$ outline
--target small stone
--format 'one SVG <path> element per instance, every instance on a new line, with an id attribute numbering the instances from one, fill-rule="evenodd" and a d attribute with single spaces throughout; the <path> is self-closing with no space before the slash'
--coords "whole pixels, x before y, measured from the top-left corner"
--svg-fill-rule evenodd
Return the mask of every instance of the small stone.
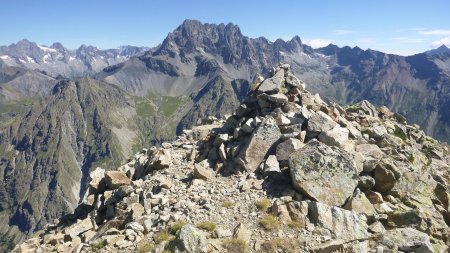
<path id="1" fill-rule="evenodd" d="M 86 231 L 90 230 L 94 228 L 93 223 L 90 218 L 87 218 L 74 224 L 68 227 L 64 230 L 65 232 L 65 234 L 72 236 L 70 237 L 75 237 Z"/>
<path id="2" fill-rule="evenodd" d="M 286 83 L 292 87 L 299 88 L 301 89 L 299 90 L 304 90 L 306 86 L 304 82 L 300 80 L 295 76 L 293 74 L 289 73 L 286 77 L 285 79 Z"/>
<path id="3" fill-rule="evenodd" d="M 290 155 L 301 148 L 306 145 L 303 142 L 298 139 L 294 138 L 290 138 L 285 141 L 277 145 L 276 152 L 276 158 L 280 161 L 286 161 L 288 160 Z"/>
<path id="4" fill-rule="evenodd" d="M 381 194 L 377 192 L 372 191 L 368 190 L 370 191 L 366 191 L 365 193 L 367 197 L 372 204 L 378 204 L 383 202 L 383 198 Z"/>
<path id="5" fill-rule="evenodd" d="M 89 177 L 90 175 L 91 181 L 90 179 L 89 186 L 91 187 L 95 190 L 97 191 L 104 190 L 105 185 L 104 184 L 105 170 L 99 167 L 97 167 L 94 171 L 90 172 Z"/>
<path id="6" fill-rule="evenodd" d="M 287 103 L 288 101 L 288 100 L 287 96 L 281 93 L 276 93 L 278 94 L 268 95 L 267 98 L 268 101 L 283 105 Z"/>
<path id="7" fill-rule="evenodd" d="M 392 189 L 400 177 L 400 172 L 399 174 L 398 169 L 394 164 L 394 163 L 388 160 L 384 159 L 381 162 L 376 165 L 375 170 L 374 176 L 376 184 L 375 183 L 375 188 L 378 192 L 383 193 L 385 193 Z"/>
<path id="8" fill-rule="evenodd" d="M 133 203 L 132 205 L 131 203 L 132 219 L 135 221 L 139 220 L 141 218 L 145 211 L 145 208 L 139 203 Z"/>
<path id="9" fill-rule="evenodd" d="M 270 155 L 266 160 L 264 168 L 264 174 L 267 175 L 273 174 L 275 173 L 279 173 L 281 172 L 278 161 L 277 162 L 277 157 L 274 155 Z"/>
<path id="10" fill-rule="evenodd" d="M 318 111 L 311 116 L 308 121 L 307 132 L 307 136 L 314 137 L 318 135 L 323 132 L 325 132 L 334 128 L 337 124 L 337 123 L 332 120 L 330 116 L 327 115 L 321 111 Z"/>
<path id="11" fill-rule="evenodd" d="M 344 209 L 355 211 L 355 212 L 364 214 L 368 216 L 372 216 L 376 213 L 375 209 L 371 203 L 367 198 L 364 193 L 362 193 L 358 190 L 357 189 L 352 197 L 350 197 L 346 204 L 345 203 Z"/>
<path id="12" fill-rule="evenodd" d="M 125 228 L 131 229 L 136 232 L 144 232 L 144 227 L 137 222 L 130 222 L 125 225 Z"/>
<path id="13" fill-rule="evenodd" d="M 213 234 L 215 238 L 228 238 L 232 236 L 232 231 L 228 229 L 218 228 L 214 231 L 214 234 Z"/>
<path id="14" fill-rule="evenodd" d="M 343 147 L 346 142 L 348 141 L 349 131 L 347 128 L 344 128 L 339 126 L 335 126 L 334 128 L 325 132 L 322 132 L 318 137 L 320 141 L 328 145 L 329 146 Z"/>
<path id="15" fill-rule="evenodd" d="M 248 244 L 250 243 L 251 235 L 252 234 L 250 230 L 247 229 L 243 223 L 239 223 L 235 228 L 233 234 L 233 238 L 244 241 L 245 242 Z"/>
<path id="16" fill-rule="evenodd" d="M 377 221 L 373 223 L 369 226 L 368 230 L 374 233 L 380 233 L 380 234 L 385 232 L 385 229 L 382 223 L 378 221 Z"/>
<path id="17" fill-rule="evenodd" d="M 212 177 L 212 171 L 208 169 L 197 163 L 195 165 L 194 163 L 193 177 L 197 179 L 205 180 L 206 181 Z"/>

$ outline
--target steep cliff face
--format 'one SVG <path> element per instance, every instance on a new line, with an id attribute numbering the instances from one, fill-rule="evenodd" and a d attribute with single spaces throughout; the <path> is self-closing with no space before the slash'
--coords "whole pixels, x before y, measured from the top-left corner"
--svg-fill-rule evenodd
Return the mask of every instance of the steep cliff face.
<path id="1" fill-rule="evenodd" d="M 0 134 L 1 166 L 0 175 L 2 182 L 0 193 L 2 197 L 1 209 L 2 231 L 22 232 L 27 233 L 43 226 L 54 216 L 73 211 L 86 187 L 86 176 L 92 166 L 97 165 L 109 166 L 123 161 L 130 153 L 138 132 L 136 123 L 132 121 L 136 113 L 130 96 L 114 86 L 89 79 L 82 79 L 77 81 L 62 81 L 54 87 L 51 94 L 43 100 L 34 104 L 32 108 L 10 121 L 2 124 Z"/>
<path id="2" fill-rule="evenodd" d="M 4 67 L 0 67 L 0 104 L 10 104 L 23 101 L 24 100 L 36 97 L 41 97 L 47 95 L 55 84 L 58 83 L 56 79 L 38 71 L 26 69 L 18 67 L 10 67 L 6 66 Z"/>

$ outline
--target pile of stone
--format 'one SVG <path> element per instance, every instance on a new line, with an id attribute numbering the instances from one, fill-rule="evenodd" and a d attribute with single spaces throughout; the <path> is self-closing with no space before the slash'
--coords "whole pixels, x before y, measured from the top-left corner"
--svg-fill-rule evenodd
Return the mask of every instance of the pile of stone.
<path id="1" fill-rule="evenodd" d="M 305 90 L 305 84 L 294 76 L 288 64 L 280 64 L 267 79 L 257 78 L 247 98 L 226 121 L 210 118 L 204 124 L 185 131 L 176 141 L 147 149 L 137 154 L 126 164 L 113 171 L 98 168 L 91 172 L 89 190 L 75 213 L 37 233 L 35 237 L 16 247 L 15 252 L 164 252 L 378 252 L 447 252 L 449 244 L 449 153 L 447 147 L 427 136 L 416 126 L 407 125 L 404 118 L 384 107 L 378 108 L 365 101 L 346 107 L 324 102 L 320 97 Z M 161 236 L 165 231 L 167 239 L 162 241 Z M 263 209 L 262 200 L 267 201 L 267 207 Z"/>

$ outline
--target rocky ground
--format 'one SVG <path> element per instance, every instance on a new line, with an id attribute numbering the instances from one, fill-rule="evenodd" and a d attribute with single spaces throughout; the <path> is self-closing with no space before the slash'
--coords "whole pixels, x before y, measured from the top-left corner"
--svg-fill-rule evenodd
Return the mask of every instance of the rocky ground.
<path id="1" fill-rule="evenodd" d="M 202 124 L 186 131 L 173 142 L 143 150 L 114 172 L 98 168 L 91 172 L 89 190 L 75 212 L 57 221 L 31 239 L 16 247 L 15 252 L 281 252 L 447 252 L 450 216 L 449 211 L 449 153 L 447 147 L 427 136 L 416 126 L 407 125 L 403 116 L 391 112 L 385 107 L 377 108 L 366 101 L 343 108 L 335 104 L 328 104 L 306 90 L 304 83 L 292 75 L 288 64 L 273 69 L 271 76 L 265 79 L 257 77 L 247 98 L 227 120 L 207 119 Z"/>

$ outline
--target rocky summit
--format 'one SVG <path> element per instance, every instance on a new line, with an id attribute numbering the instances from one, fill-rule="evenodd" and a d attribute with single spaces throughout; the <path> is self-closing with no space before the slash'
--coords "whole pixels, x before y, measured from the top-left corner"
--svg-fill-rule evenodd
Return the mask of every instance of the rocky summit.
<path id="1" fill-rule="evenodd" d="M 305 84 L 293 75 L 288 64 L 279 64 L 266 79 L 257 78 L 248 95 L 231 116 L 225 119 L 207 118 L 190 130 L 186 130 L 172 142 L 142 150 L 118 168 L 97 168 L 90 173 L 89 188 L 73 214 L 62 217 L 27 241 L 17 246 L 13 252 L 285 252 L 448 252 L 449 240 L 449 152 L 446 146 L 429 137 L 416 125 L 407 125 L 404 117 L 389 110 L 385 107 L 378 108 L 366 101 L 344 107 L 337 104 L 329 104 L 305 89 Z"/>

